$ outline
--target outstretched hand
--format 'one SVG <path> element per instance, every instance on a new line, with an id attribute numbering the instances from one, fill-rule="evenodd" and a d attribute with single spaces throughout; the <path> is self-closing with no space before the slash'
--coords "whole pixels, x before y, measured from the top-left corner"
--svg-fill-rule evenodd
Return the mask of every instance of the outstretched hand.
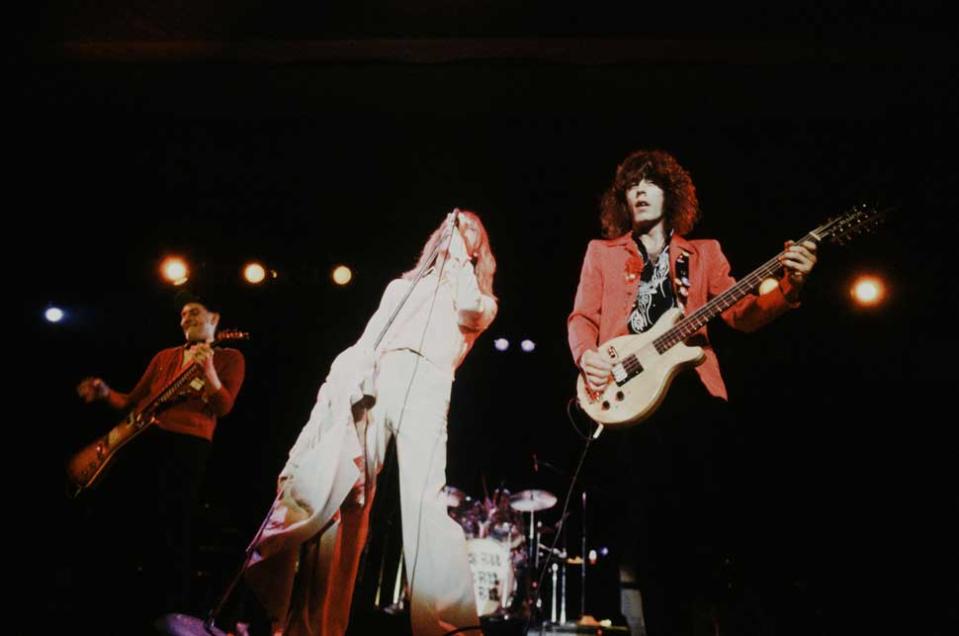
<path id="1" fill-rule="evenodd" d="M 105 399 L 109 394 L 110 389 L 102 379 L 94 377 L 88 377 L 83 379 L 76 388 L 78 395 L 87 403 L 91 403 L 95 401 Z"/>

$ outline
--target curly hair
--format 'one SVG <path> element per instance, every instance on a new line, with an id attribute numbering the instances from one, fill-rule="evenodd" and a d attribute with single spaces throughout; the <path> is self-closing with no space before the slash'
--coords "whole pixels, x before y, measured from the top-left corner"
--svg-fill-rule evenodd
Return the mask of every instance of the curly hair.
<path id="1" fill-rule="evenodd" d="M 624 195 L 630 186 L 645 179 L 660 187 L 664 192 L 664 214 L 667 228 L 680 235 L 684 235 L 691 231 L 700 217 L 699 205 L 694 184 L 688 172 L 669 153 L 659 150 L 638 150 L 627 156 L 618 166 L 612 183 L 602 196 L 600 207 L 600 220 L 605 238 L 616 238 L 632 231 L 632 217 Z"/>
<path id="2" fill-rule="evenodd" d="M 460 226 L 471 225 L 476 229 L 477 240 L 475 244 L 466 245 L 468 253 L 474 256 L 473 263 L 478 286 L 482 293 L 493 298 L 496 298 L 493 292 L 493 280 L 496 268 L 496 261 L 490 247 L 489 236 L 478 215 L 474 212 L 466 210 L 460 210 Z M 412 279 L 423 264 L 432 254 L 438 242 L 444 238 L 444 231 L 448 221 L 444 220 L 427 241 L 415 267 L 402 275 L 404 279 Z"/>

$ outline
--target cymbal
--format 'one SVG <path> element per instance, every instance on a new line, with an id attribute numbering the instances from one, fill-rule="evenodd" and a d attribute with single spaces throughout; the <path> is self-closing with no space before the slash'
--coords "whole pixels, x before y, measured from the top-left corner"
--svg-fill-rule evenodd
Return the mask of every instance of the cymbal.
<path id="1" fill-rule="evenodd" d="M 523 512 L 534 512 L 548 509 L 552 507 L 557 503 L 557 497 L 548 491 L 534 489 L 521 491 L 510 497 L 510 506 L 514 509 Z"/>
<path id="2" fill-rule="evenodd" d="M 446 485 L 441 492 L 441 499 L 445 500 L 447 507 L 454 508 L 460 505 L 466 497 L 465 493 L 461 490 L 455 487 Z"/>

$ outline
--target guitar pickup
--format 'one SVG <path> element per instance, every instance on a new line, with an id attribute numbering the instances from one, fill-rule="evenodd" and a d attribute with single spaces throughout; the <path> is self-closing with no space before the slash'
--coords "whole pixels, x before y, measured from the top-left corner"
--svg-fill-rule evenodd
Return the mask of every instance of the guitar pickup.
<path id="1" fill-rule="evenodd" d="M 629 355 L 619 363 L 613 366 L 612 373 L 615 381 L 618 386 L 622 386 L 628 381 L 643 371 L 643 367 L 635 355 Z"/>
<path id="2" fill-rule="evenodd" d="M 623 364 L 615 364 L 612 368 L 612 373 L 614 380 L 618 385 L 622 385 L 626 381 L 629 379 L 629 375 L 625 368 L 624 368 Z"/>
<path id="3" fill-rule="evenodd" d="M 624 368 L 623 364 L 618 362 L 619 358 L 618 351 L 611 345 L 607 347 L 607 356 L 609 357 L 610 361 L 614 363 L 611 372 L 616 383 L 621 386 L 626 381 L 629 379 L 628 372 Z"/>

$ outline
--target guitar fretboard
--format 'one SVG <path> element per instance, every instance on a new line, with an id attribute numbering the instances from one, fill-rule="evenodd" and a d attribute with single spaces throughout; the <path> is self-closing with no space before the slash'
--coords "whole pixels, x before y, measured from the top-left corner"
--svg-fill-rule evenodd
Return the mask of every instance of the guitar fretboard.
<path id="1" fill-rule="evenodd" d="M 201 373 L 201 367 L 195 363 L 191 363 L 189 367 L 183 371 L 166 386 L 141 412 L 141 417 L 151 415 L 164 404 L 176 396 L 181 390 L 185 386 L 194 380 Z"/>
<path id="2" fill-rule="evenodd" d="M 762 281 L 773 276 L 782 269 L 781 259 L 785 252 L 784 250 L 765 263 L 721 294 L 712 299 L 703 306 L 679 322 L 652 342 L 660 355 L 678 343 L 683 342 L 705 326 L 710 320 L 733 306 L 759 286 Z M 832 235 L 837 227 L 842 227 L 843 222 L 849 223 L 845 216 L 836 220 L 828 222 L 803 236 L 797 243 L 808 241 L 818 242 Z"/>

